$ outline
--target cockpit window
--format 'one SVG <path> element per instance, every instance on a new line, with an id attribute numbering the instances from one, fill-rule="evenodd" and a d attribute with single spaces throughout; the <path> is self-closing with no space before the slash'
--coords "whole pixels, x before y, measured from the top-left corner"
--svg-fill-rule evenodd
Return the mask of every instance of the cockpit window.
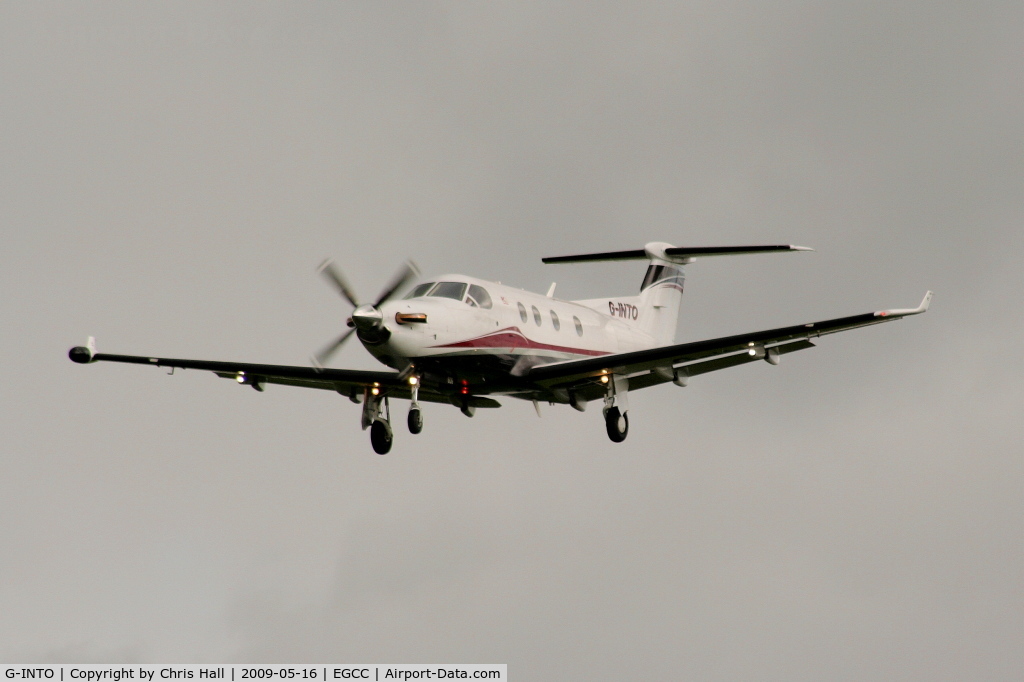
<path id="1" fill-rule="evenodd" d="M 429 296 L 434 297 L 445 297 L 461 301 L 465 295 L 467 284 L 460 282 L 439 282 L 430 293 Z"/>
<path id="2" fill-rule="evenodd" d="M 424 296 L 434 286 L 435 282 L 429 282 L 418 285 L 403 298 L 406 300 Z"/>
<path id="3" fill-rule="evenodd" d="M 482 308 L 488 309 L 492 308 L 492 302 L 490 297 L 486 290 L 479 286 L 471 284 L 469 287 L 469 297 L 466 302 L 472 305 L 476 305 Z"/>

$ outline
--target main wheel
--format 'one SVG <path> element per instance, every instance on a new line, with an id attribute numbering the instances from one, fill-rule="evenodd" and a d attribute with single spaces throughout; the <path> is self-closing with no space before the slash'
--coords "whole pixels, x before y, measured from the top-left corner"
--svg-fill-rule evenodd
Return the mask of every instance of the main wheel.
<path id="1" fill-rule="evenodd" d="M 411 434 L 417 434 L 421 433 L 423 426 L 423 419 L 421 410 L 417 408 L 412 408 L 408 414 L 408 428 Z"/>
<path id="2" fill-rule="evenodd" d="M 384 455 L 390 451 L 393 443 L 393 435 L 390 426 L 387 422 L 378 419 L 373 422 L 370 428 L 370 435 L 372 447 L 377 454 Z"/>
<path id="3" fill-rule="evenodd" d="M 619 407 L 613 407 L 605 413 L 606 428 L 607 433 L 611 441 L 618 443 L 622 442 L 627 438 L 629 423 L 627 414 L 620 412 Z"/>

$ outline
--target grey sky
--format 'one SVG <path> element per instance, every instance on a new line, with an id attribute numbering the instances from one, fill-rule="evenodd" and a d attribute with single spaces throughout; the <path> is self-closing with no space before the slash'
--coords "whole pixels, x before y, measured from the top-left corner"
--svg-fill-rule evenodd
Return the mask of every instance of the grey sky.
<path id="1" fill-rule="evenodd" d="M 1024 669 L 1024 379 L 1021 257 L 1024 253 L 1024 6 L 1020 3 L 714 3 L 538 3 L 0 4 L 0 401 L 0 659 L 7 661 L 507 662 L 514 680 L 708 679 L 1013 679 Z M 297 364 L 339 331 L 347 309 L 313 271 L 331 254 L 363 295 L 371 297 L 407 256 L 429 274 L 461 272 L 572 298 L 634 292 L 643 273 L 639 265 L 542 266 L 543 255 L 638 247 L 656 239 L 681 244 L 798 243 L 817 253 L 712 260 L 689 267 L 681 341 L 917 303 L 927 288 L 937 293 L 927 316 L 831 337 L 775 367 L 743 367 L 633 395 L 629 440 L 609 443 L 598 412 L 514 404 L 467 419 L 454 409 L 428 405 L 423 435 L 398 432 L 391 456 L 373 455 L 356 406 L 333 394 L 274 386 L 261 395 L 204 373 L 69 363 L 65 351 L 94 334 L 102 351 Z M 369 369 L 374 361 L 353 342 L 332 363 Z"/>

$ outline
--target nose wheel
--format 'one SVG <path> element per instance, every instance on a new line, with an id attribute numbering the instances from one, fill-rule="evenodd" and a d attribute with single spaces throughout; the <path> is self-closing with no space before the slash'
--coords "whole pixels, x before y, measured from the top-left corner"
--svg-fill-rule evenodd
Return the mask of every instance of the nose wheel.
<path id="1" fill-rule="evenodd" d="M 415 434 L 421 433 L 423 426 L 423 419 L 421 410 L 415 407 L 409 410 L 407 423 L 410 433 Z"/>
<path id="2" fill-rule="evenodd" d="M 625 412 L 620 411 L 619 407 L 613 406 L 605 412 L 605 417 L 607 434 L 611 441 L 618 443 L 623 442 L 627 437 L 629 425 L 628 416 Z"/>

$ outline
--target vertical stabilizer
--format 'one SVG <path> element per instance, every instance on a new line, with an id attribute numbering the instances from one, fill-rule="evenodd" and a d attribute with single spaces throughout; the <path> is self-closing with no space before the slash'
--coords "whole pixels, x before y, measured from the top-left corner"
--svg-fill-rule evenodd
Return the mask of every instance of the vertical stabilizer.
<path id="1" fill-rule="evenodd" d="M 657 243 L 649 243 L 644 249 L 650 263 L 641 286 L 640 297 L 640 312 L 637 326 L 645 333 L 650 335 L 658 345 L 672 344 L 675 339 L 685 280 L 683 265 L 686 260 L 665 255 L 665 248 L 671 248 L 671 244 Z"/>

